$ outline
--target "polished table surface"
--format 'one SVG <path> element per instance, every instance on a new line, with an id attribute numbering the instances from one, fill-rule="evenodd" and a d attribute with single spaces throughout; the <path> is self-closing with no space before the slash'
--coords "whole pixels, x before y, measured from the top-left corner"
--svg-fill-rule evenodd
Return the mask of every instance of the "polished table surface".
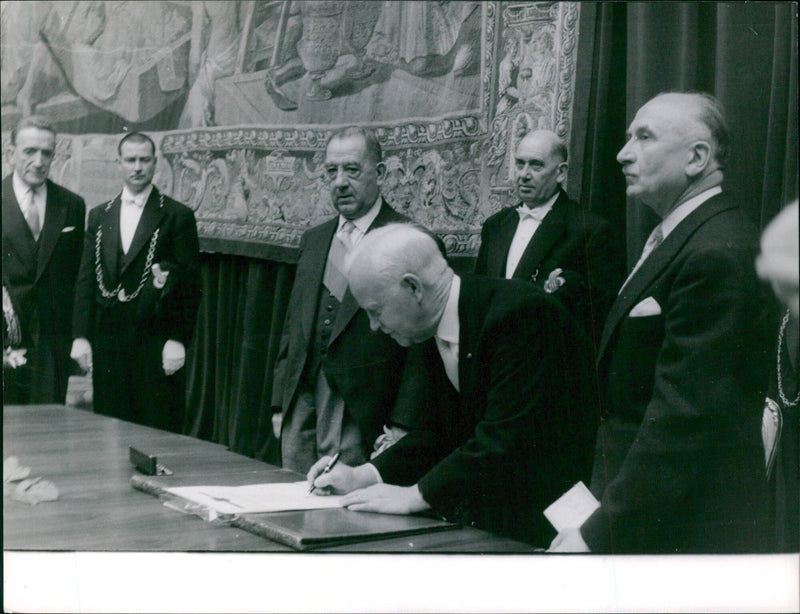
<path id="1" fill-rule="evenodd" d="M 129 446 L 134 446 L 155 456 L 177 476 L 196 477 L 199 483 L 230 473 L 275 471 L 275 467 L 231 452 L 221 445 L 130 423 L 68 406 L 3 406 L 3 457 L 17 456 L 21 465 L 31 467 L 31 477 L 39 476 L 54 483 L 59 489 L 59 499 L 31 506 L 5 497 L 3 503 L 4 550 L 252 552 L 287 552 L 290 548 L 234 527 L 215 525 L 165 507 L 156 497 L 134 489 L 129 480 L 137 472 L 129 460 Z M 340 552 L 532 553 L 534 549 L 530 546 L 472 528 L 467 528 L 330 547 L 319 551 Z"/>

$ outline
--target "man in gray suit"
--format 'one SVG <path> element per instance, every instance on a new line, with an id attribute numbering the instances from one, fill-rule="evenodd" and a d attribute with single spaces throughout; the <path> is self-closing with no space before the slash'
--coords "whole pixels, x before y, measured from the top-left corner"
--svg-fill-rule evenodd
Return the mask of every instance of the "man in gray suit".
<path id="1" fill-rule="evenodd" d="M 422 371 L 414 368 L 414 359 L 384 334 L 371 332 L 368 319 L 349 291 L 345 274 L 345 257 L 368 231 L 388 223 L 409 220 L 389 207 L 379 192 L 385 170 L 380 146 L 374 133 L 368 129 L 353 127 L 334 132 L 326 147 L 325 171 L 333 203 L 339 215 L 307 231 L 301 240 L 299 261 L 287 311 L 274 378 L 272 404 L 274 414 L 282 417 L 274 422 L 281 439 L 282 467 L 305 473 L 319 457 L 338 453 L 347 464 L 359 464 L 368 460 L 378 438 L 387 430 L 393 439 L 401 436 L 413 423 L 423 397 L 430 394 L 421 384 Z"/>

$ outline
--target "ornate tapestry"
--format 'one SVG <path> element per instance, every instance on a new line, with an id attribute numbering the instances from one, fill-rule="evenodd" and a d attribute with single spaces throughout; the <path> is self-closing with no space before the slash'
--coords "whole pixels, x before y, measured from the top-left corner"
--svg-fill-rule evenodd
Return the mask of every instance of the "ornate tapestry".
<path id="1" fill-rule="evenodd" d="M 85 196 L 91 206 L 109 199 L 122 188 L 116 169 L 116 143 L 124 130 L 143 130 L 154 137 L 160 152 L 155 184 L 194 209 L 203 249 L 291 261 L 303 231 L 335 214 L 322 171 L 325 141 L 334 128 L 355 123 L 375 128 L 384 152 L 386 172 L 381 190 L 392 206 L 442 235 L 451 255 L 475 255 L 483 219 L 514 200 L 511 157 L 519 138 L 530 129 L 549 128 L 570 142 L 580 4 L 555 2 L 340 1 L 270 2 L 2 2 L 2 98 L 4 158 L 9 142 L 8 130 L 22 115 L 32 111 L 52 116 L 60 132 L 51 177 Z"/>

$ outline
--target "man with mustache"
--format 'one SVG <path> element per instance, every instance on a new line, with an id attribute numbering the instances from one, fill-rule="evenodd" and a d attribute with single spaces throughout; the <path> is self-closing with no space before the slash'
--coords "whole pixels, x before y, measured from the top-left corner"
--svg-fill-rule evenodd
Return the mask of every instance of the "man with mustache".
<path id="1" fill-rule="evenodd" d="M 155 143 L 145 134 L 133 132 L 124 136 L 118 144 L 119 166 L 125 184 L 120 194 L 90 212 L 76 292 L 73 326 L 74 339 L 71 355 L 83 369 L 93 369 L 94 412 L 170 431 L 182 432 L 185 406 L 185 377 L 183 369 L 187 346 L 193 332 L 200 294 L 198 270 L 199 245 L 195 218 L 191 209 L 165 195 L 152 184 L 156 166 Z"/>
<path id="2" fill-rule="evenodd" d="M 359 464 L 368 460 L 375 444 L 386 428 L 391 440 L 401 436 L 414 422 L 414 416 L 431 392 L 421 384 L 422 369 L 415 369 L 415 358 L 384 334 L 371 332 L 367 316 L 358 306 L 346 284 L 345 258 L 366 233 L 388 223 L 409 220 L 390 207 L 379 192 L 385 170 L 380 146 L 373 131 L 357 126 L 336 131 L 327 142 L 324 170 L 337 216 L 307 231 L 301 240 L 299 261 L 285 321 L 275 373 L 272 400 L 275 434 L 280 436 L 282 467 L 305 473 L 322 456 L 339 453 L 343 462 Z"/>

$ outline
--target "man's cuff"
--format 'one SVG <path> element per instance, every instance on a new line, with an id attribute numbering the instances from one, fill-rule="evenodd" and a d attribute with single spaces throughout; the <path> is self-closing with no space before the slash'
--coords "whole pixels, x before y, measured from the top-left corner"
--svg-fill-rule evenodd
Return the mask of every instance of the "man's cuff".
<path id="1" fill-rule="evenodd" d="M 377 468 L 371 463 L 366 463 L 364 466 L 366 470 L 370 471 L 374 478 L 377 483 L 383 483 L 383 480 Z"/>
<path id="2" fill-rule="evenodd" d="M 78 357 L 82 356 L 91 352 L 91 345 L 87 338 L 81 338 L 74 339 L 70 353 L 70 357 L 74 359 Z"/>

